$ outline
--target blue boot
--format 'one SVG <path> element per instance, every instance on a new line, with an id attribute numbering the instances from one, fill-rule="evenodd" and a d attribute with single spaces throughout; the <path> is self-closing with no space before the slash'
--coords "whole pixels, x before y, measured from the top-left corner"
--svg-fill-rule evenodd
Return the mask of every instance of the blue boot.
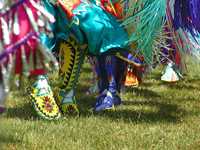
<path id="1" fill-rule="evenodd" d="M 99 97 L 97 98 L 99 98 L 96 103 L 94 110 L 94 111 L 99 112 L 100 111 L 114 109 L 114 104 L 113 97 L 111 93 L 111 92 L 108 91 L 106 95 L 105 94 L 105 98 L 103 94 L 101 98 L 101 96 Z"/>
<path id="2" fill-rule="evenodd" d="M 101 106 L 104 100 L 107 96 L 107 93 L 109 96 L 111 93 L 112 97 L 112 100 L 114 104 L 114 106 L 117 106 L 121 104 L 122 102 L 121 103 L 121 98 L 116 94 L 112 94 L 112 93 L 107 91 L 106 89 L 105 91 L 98 96 L 94 107 L 95 107 L 95 108 L 100 106 L 100 104 Z M 109 92 L 110 94 L 108 94 Z"/>
<path id="3" fill-rule="evenodd" d="M 99 63 L 104 67 L 99 70 L 104 73 L 100 73 L 101 77 L 101 84 L 98 85 L 105 85 L 103 86 L 98 86 L 100 87 L 99 89 L 104 92 L 101 92 L 100 96 L 97 97 L 97 99 L 94 110 L 98 112 L 98 111 L 109 110 L 107 109 L 112 109 L 115 107 L 113 106 L 119 105 L 121 104 L 121 100 L 119 96 L 117 95 L 118 87 L 121 87 L 116 84 L 118 84 L 117 80 L 118 82 L 116 71 L 117 71 L 117 67 L 120 67 L 117 65 L 117 61 L 115 56 L 101 56 L 101 60 L 104 60 L 104 62 Z M 106 74 L 106 78 L 102 76 L 104 74 Z M 102 84 L 103 83 L 105 84 Z"/>

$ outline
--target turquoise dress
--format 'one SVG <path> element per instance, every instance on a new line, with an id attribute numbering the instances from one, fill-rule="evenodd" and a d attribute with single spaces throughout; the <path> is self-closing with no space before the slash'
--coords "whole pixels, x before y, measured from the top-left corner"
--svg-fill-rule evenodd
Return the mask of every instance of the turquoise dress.
<path id="1" fill-rule="evenodd" d="M 87 44 L 88 46 L 89 53 L 93 55 L 99 55 L 106 52 L 114 52 L 127 49 L 126 41 L 128 41 L 128 37 L 127 33 L 114 16 L 105 11 L 99 6 L 94 2 L 87 2 L 83 1 L 73 10 L 73 14 L 74 14 L 73 18 L 69 20 L 63 10 L 59 7 L 53 5 L 46 0 L 43 0 L 44 4 L 46 8 L 50 13 L 54 15 L 56 19 L 56 23 L 52 24 L 51 27 L 54 33 L 54 37 L 50 38 L 45 35 L 41 35 L 41 39 L 42 43 L 46 45 L 48 48 L 53 49 L 55 45 L 58 40 L 62 39 L 66 40 L 71 33 L 76 37 L 80 44 Z"/>
<path id="2" fill-rule="evenodd" d="M 56 19 L 56 22 L 52 24 L 51 25 L 50 27 L 53 32 L 54 37 L 51 37 L 45 34 L 41 34 L 40 37 L 42 44 L 46 45 L 50 50 L 52 50 L 54 49 L 56 44 L 60 39 L 65 40 L 67 40 L 69 36 L 70 31 L 68 27 L 69 25 L 69 20 L 67 19 L 67 15 L 65 13 L 62 9 L 63 8 L 55 6 L 48 1 L 50 0 L 43 0 L 44 6 L 48 12 L 52 14 Z"/>
<path id="3" fill-rule="evenodd" d="M 117 20 L 117 19 L 97 5 L 93 2 L 90 2 L 82 1 L 73 11 L 74 16 L 72 22 L 72 30 L 71 28 L 72 33 L 76 35 L 81 43 L 87 43 L 88 45 L 89 53 L 93 54 L 94 55 L 98 55 L 103 53 L 108 52 L 111 50 L 117 51 L 126 49 L 127 47 L 126 41 L 128 41 L 128 35 L 127 33 Z"/>

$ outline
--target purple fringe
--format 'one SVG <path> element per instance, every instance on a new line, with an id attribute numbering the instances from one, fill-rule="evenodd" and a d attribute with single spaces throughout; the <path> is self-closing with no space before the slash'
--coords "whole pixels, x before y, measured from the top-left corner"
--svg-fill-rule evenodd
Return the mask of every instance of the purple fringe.
<path id="1" fill-rule="evenodd" d="M 26 35 L 26 36 L 16 43 L 6 48 L 0 55 L 0 61 L 1 61 L 5 58 L 10 54 L 13 54 L 15 51 L 16 50 L 23 44 L 25 44 L 27 41 L 28 40 L 32 37 L 34 37 L 34 36 L 38 38 L 38 33 L 34 32 L 31 32 Z"/>
<path id="2" fill-rule="evenodd" d="M 174 25 L 175 29 L 178 29 L 180 27 L 190 32 L 193 36 L 196 35 L 195 31 L 200 32 L 200 0 L 175 0 L 174 9 Z"/>

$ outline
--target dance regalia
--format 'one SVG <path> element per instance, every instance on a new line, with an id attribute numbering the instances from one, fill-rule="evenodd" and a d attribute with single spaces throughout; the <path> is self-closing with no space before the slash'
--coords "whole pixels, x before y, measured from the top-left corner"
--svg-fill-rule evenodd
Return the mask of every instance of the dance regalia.
<path id="1" fill-rule="evenodd" d="M 72 12 L 72 16 L 68 15 L 68 16 L 72 22 L 72 26 L 71 28 L 73 33 L 79 40 L 79 41 L 84 43 L 87 39 L 88 49 L 90 54 L 97 55 L 104 53 L 111 49 L 117 49 L 115 48 L 121 49 L 119 48 L 123 49 L 128 46 L 125 45 L 125 41 L 128 40 L 128 36 L 126 32 L 120 25 L 117 21 L 115 17 L 103 10 L 103 8 L 97 5 L 93 2 L 89 2 L 85 0 L 86 1 L 77 1 L 77 4 L 73 4 L 71 12 Z M 99 38 L 94 38 L 97 37 Z"/>
<path id="2" fill-rule="evenodd" d="M 47 82 L 46 77 L 41 75 L 47 74 L 46 73 L 50 63 L 56 66 L 58 65 L 57 62 L 53 56 L 47 49 L 45 46 L 40 43 L 40 38 L 43 34 L 47 35 L 52 36 L 52 33 L 50 25 L 55 22 L 55 18 L 50 13 L 45 10 L 43 6 L 43 2 L 39 0 L 15 0 L 11 1 L 0 1 L 0 55 L 1 73 L 3 82 L 6 92 L 8 92 L 8 82 L 11 75 L 17 74 L 29 76 L 36 76 L 37 80 L 34 82 L 30 92 L 30 96 L 32 100 L 34 107 L 38 114 L 44 118 L 49 119 L 57 119 L 60 115 L 59 110 L 53 98 L 53 94 L 50 87 Z"/>
<path id="3" fill-rule="evenodd" d="M 135 14 L 125 19 L 122 24 L 127 25 L 133 26 L 135 32 L 130 36 L 129 41 L 137 42 L 137 47 L 143 54 L 145 58 L 145 62 L 153 66 L 155 59 L 157 63 L 162 63 L 161 58 L 165 58 L 169 64 L 168 68 L 174 69 L 175 72 L 177 72 L 177 77 L 180 78 L 181 76 L 177 68 L 180 70 L 184 70 L 185 66 L 184 61 L 182 56 L 189 53 L 195 56 L 199 59 L 199 24 L 200 20 L 198 8 L 200 7 L 200 4 L 198 0 L 184 0 L 186 1 L 178 0 L 160 0 L 154 1 L 142 0 L 136 3 L 133 8 L 137 8 L 137 4 L 141 7 L 141 3 L 144 6 L 137 9 Z"/>
<path id="4" fill-rule="evenodd" d="M 65 82 L 60 83 L 60 88 L 57 95 L 58 103 L 60 103 L 61 110 L 65 112 L 70 111 L 73 107 L 76 111 L 75 90 L 79 74 L 86 52 L 90 55 L 97 56 L 96 59 L 100 65 L 99 68 L 103 68 L 100 73 L 102 78 L 99 81 L 100 93 L 104 93 L 104 98 L 106 95 L 105 90 L 111 89 L 112 94 L 116 94 L 117 87 L 115 79 L 113 79 L 115 73 L 114 69 L 119 60 L 115 60 L 116 58 L 112 54 L 120 51 L 124 51 L 129 47 L 124 43 L 128 40 L 128 36 L 124 28 L 120 27 L 120 24 L 117 20 L 113 15 L 116 15 L 116 12 L 112 12 L 112 10 L 107 7 L 104 7 L 105 1 L 99 4 L 95 2 L 83 1 L 78 1 L 72 5 L 71 9 L 65 4 L 70 4 L 72 1 L 58 1 L 60 5 L 58 5 L 54 5 L 54 13 L 61 14 L 56 10 L 60 9 L 60 6 L 64 9 L 67 15 L 65 19 L 68 23 L 65 30 L 70 32 L 65 34 L 66 35 L 65 39 L 58 37 L 55 40 L 61 41 L 56 44 L 59 49 L 60 74 L 60 78 Z M 60 27 L 55 26 L 55 30 Z M 119 7 L 116 4 L 115 7 Z M 120 18 L 120 15 L 116 16 Z M 124 63 L 118 63 L 122 65 Z M 49 9 L 50 12 L 53 11 Z M 103 73 L 101 72 L 106 71 Z"/>
<path id="5" fill-rule="evenodd" d="M 162 77 L 160 78 L 164 81 L 171 82 L 178 80 L 182 77 L 179 71 L 180 69 L 184 71 L 185 69 L 185 63 L 184 65 L 182 61 L 180 61 L 180 56 L 182 56 L 186 54 L 188 55 L 189 54 L 195 56 L 199 61 L 200 55 L 200 47 L 199 49 L 200 41 L 200 33 L 199 35 L 200 29 L 200 14 L 199 12 L 200 4 L 198 0 L 187 0 L 183 1 L 179 0 L 168 0 L 167 3 L 166 16 L 167 22 L 169 26 L 171 34 L 171 42 L 170 42 L 174 47 L 175 51 L 172 53 L 178 53 L 178 59 L 177 59 L 176 55 L 174 55 L 175 60 L 179 61 L 171 61 L 167 66 Z"/>
<path id="6" fill-rule="evenodd" d="M 91 1 L 85 0 L 80 1 L 78 0 L 71 1 L 65 0 L 57 0 L 54 5 L 47 2 L 47 7 L 46 8 L 56 16 L 62 16 L 66 15 L 66 17 L 59 20 L 52 26 L 55 36 L 53 39 L 45 38 L 42 41 L 48 45 L 50 42 L 53 45 L 52 49 L 57 49 L 59 53 L 60 70 L 59 70 L 61 81 L 57 94 L 57 99 L 62 111 L 71 111 L 72 109 L 76 109 L 75 90 L 80 72 L 81 66 L 82 65 L 86 54 L 94 55 L 97 61 L 97 65 L 100 71 L 98 73 L 100 77 L 98 82 L 100 95 L 97 98 L 94 110 L 97 111 L 113 108 L 113 106 L 121 103 L 121 100 L 117 93 L 120 89 L 121 72 L 124 72 L 125 64 L 121 60 L 116 58 L 116 56 L 120 58 L 123 56 L 127 56 L 127 51 L 135 51 L 135 46 L 133 49 L 131 44 L 135 43 L 139 53 L 143 55 L 145 63 L 149 65 L 153 65 L 154 58 L 155 56 L 160 58 L 160 49 L 166 48 L 168 51 L 170 48 L 167 43 L 168 36 L 164 31 L 168 20 L 166 19 L 167 1 L 165 0 L 151 0 L 153 1 L 145 0 L 135 1 L 131 4 L 124 1 L 124 9 L 120 10 L 118 2 L 101 0 L 96 1 L 92 0 Z M 65 22 L 63 26 L 65 29 L 60 32 L 55 32 L 61 28 L 59 27 L 60 21 Z M 125 17 L 121 15 L 122 10 L 126 12 Z M 60 10 L 61 6 L 65 13 L 65 14 Z M 64 36 L 61 36 L 63 31 L 65 31 Z M 134 64 L 138 65 L 134 60 Z M 116 71 L 118 67 L 118 72 Z"/>
<path id="7" fill-rule="evenodd" d="M 129 16 L 121 19 L 121 11 L 122 10 L 116 11 L 115 7 L 120 8 L 117 4 L 119 2 L 103 1 L 90 1 L 84 0 L 80 1 L 78 0 L 74 1 L 58 0 L 55 7 L 59 7 L 61 6 L 67 15 L 66 19 L 69 24 L 66 26 L 66 30 L 69 31 L 67 39 L 63 42 L 58 42 L 60 69 L 60 77 L 64 82 L 61 83 L 59 91 L 57 95 L 62 111 L 70 110 L 74 108 L 75 100 L 75 90 L 81 66 L 83 62 L 86 50 L 86 48 L 89 54 L 95 56 L 99 72 L 100 79 L 98 83 L 100 95 L 97 97 L 97 101 L 94 110 L 98 111 L 111 108 L 115 105 L 121 104 L 121 100 L 117 93 L 120 90 L 122 74 L 124 72 L 125 64 L 122 60 L 115 58 L 117 57 L 126 56 L 133 42 L 137 42 L 137 46 L 141 49 L 147 63 L 152 64 L 152 56 L 153 42 L 155 38 L 149 38 L 156 36 L 158 30 L 161 33 L 164 22 L 165 13 L 161 13 L 157 18 L 154 18 L 153 23 L 150 18 L 163 11 L 163 0 L 158 1 L 153 1 L 135 2 L 136 8 L 145 20 L 141 20 L 141 23 L 137 26 L 134 22 L 138 21 L 137 16 Z M 155 5 L 154 9 L 152 9 L 151 13 L 147 13 L 149 9 L 140 9 L 144 3 L 144 6 L 149 5 L 152 7 Z M 130 33 L 126 32 L 134 25 L 136 32 Z M 147 42 L 144 42 L 142 34 L 146 37 Z M 120 23 L 119 19 L 124 21 Z M 147 29 L 147 24 L 150 25 Z"/>
<path id="8" fill-rule="evenodd" d="M 199 12 L 200 4 L 198 0 L 187 0 L 183 1 L 179 0 L 170 0 L 168 3 L 167 14 L 167 18 L 173 28 L 172 30 L 174 33 L 174 40 L 179 49 L 183 52 L 188 54 L 189 53 L 193 55 L 198 59 L 200 58 L 200 47 L 199 49 L 200 41 L 200 14 Z"/>

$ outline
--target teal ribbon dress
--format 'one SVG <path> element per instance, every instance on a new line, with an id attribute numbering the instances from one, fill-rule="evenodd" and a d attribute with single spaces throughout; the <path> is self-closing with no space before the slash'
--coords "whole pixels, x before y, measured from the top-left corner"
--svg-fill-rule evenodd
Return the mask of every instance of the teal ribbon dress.
<path id="1" fill-rule="evenodd" d="M 104 10 L 93 2 L 90 2 L 82 1 L 73 11 L 74 16 L 72 22 L 72 27 L 71 31 L 77 36 L 81 43 L 83 43 L 83 42 L 88 44 L 89 53 L 93 54 L 94 55 L 98 55 L 106 52 L 119 50 L 124 49 L 128 48 L 127 47 L 126 41 L 128 41 L 128 35 L 126 31 L 120 25 L 116 18 Z"/>

